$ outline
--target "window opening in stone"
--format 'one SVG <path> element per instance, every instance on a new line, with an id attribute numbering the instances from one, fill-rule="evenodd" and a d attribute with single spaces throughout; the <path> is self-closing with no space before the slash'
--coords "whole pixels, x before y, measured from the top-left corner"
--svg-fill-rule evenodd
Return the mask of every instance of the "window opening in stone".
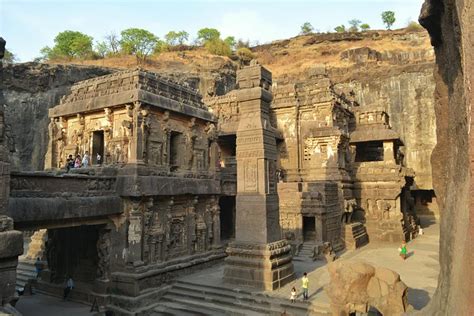
<path id="1" fill-rule="evenodd" d="M 180 166 L 180 155 L 179 157 L 180 151 L 180 146 L 182 138 L 182 134 L 181 133 L 172 131 L 170 137 L 170 161 L 171 171 L 177 170 Z"/>
<path id="2" fill-rule="evenodd" d="M 356 145 L 356 153 L 355 162 L 361 162 L 380 161 L 384 161 L 384 153 L 383 142 L 379 141 L 372 141 L 370 142 L 361 142 Z"/>

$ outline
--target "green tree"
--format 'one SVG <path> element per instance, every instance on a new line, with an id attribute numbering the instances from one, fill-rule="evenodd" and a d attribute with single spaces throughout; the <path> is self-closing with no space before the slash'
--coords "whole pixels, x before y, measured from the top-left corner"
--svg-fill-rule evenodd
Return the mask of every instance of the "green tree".
<path id="1" fill-rule="evenodd" d="M 366 31 L 370 29 L 370 25 L 366 23 L 363 24 L 362 25 L 361 23 L 360 28 L 362 31 Z"/>
<path id="2" fill-rule="evenodd" d="M 254 58 L 254 54 L 253 53 L 249 48 L 245 47 L 241 47 L 237 49 L 236 54 L 241 62 L 241 64 L 245 64 L 249 62 Z"/>
<path id="3" fill-rule="evenodd" d="M 87 35 L 80 32 L 67 30 L 62 32 L 61 32 L 56 36 L 54 40 L 55 44 L 53 48 L 45 47 L 40 51 L 46 59 L 52 59 L 65 58 L 69 60 L 76 58 L 87 58 L 93 56 L 92 43 L 93 38 Z"/>
<path id="4" fill-rule="evenodd" d="M 183 45 L 186 40 L 188 39 L 189 35 L 186 31 L 181 31 L 177 32 L 173 31 L 169 31 L 165 36 L 165 40 L 168 45 L 172 46 Z"/>
<path id="5" fill-rule="evenodd" d="M 224 41 L 232 50 L 235 49 L 236 43 L 235 37 L 233 36 L 229 36 L 225 38 Z"/>
<path id="6" fill-rule="evenodd" d="M 385 24 L 387 29 L 390 30 L 391 27 L 395 22 L 396 21 L 395 14 L 393 11 L 383 11 L 381 15 L 383 23 Z"/>
<path id="7" fill-rule="evenodd" d="M 220 38 L 220 33 L 217 29 L 211 28 L 203 28 L 198 31 L 197 36 L 198 41 L 202 44 L 204 44 L 209 41 L 216 40 Z"/>
<path id="8" fill-rule="evenodd" d="M 4 63 L 7 64 L 12 64 L 16 62 L 17 62 L 18 59 L 17 59 L 16 55 L 12 53 L 12 52 L 7 49 L 5 49 L 3 60 Z"/>
<path id="9" fill-rule="evenodd" d="M 123 52 L 127 54 L 134 55 L 136 56 L 138 62 L 145 61 L 147 57 L 153 52 L 159 39 L 152 33 L 146 30 L 137 28 L 129 28 L 121 32 L 121 37 L 120 44 Z"/>
<path id="10" fill-rule="evenodd" d="M 334 30 L 338 33 L 342 33 L 346 32 L 346 29 L 344 25 L 340 25 L 334 28 Z"/>
<path id="11" fill-rule="evenodd" d="M 107 42 L 103 41 L 99 42 L 96 42 L 95 47 L 95 51 L 99 57 L 103 58 L 107 57 L 111 53 L 107 44 Z"/>
<path id="12" fill-rule="evenodd" d="M 423 30 L 423 27 L 418 23 L 414 21 L 409 21 L 406 27 L 407 30 L 410 31 L 419 31 Z"/>
<path id="13" fill-rule="evenodd" d="M 230 56 L 232 53 L 231 47 L 223 40 L 219 38 L 215 39 L 214 39 L 206 41 L 205 46 L 206 49 L 209 53 L 217 55 L 226 56 Z"/>
<path id="14" fill-rule="evenodd" d="M 352 19 L 348 21 L 348 23 L 351 27 L 349 29 L 350 32 L 358 32 L 359 28 L 359 26 L 361 23 L 361 21 L 357 19 Z"/>
<path id="15" fill-rule="evenodd" d="M 305 22 L 301 27 L 301 30 L 300 34 L 305 35 L 312 33 L 314 30 L 313 26 L 309 22 Z"/>

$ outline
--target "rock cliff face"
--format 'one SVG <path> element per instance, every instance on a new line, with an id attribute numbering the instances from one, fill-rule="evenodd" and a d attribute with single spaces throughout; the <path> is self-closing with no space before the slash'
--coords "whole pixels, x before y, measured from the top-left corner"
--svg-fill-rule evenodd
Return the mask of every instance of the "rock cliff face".
<path id="1" fill-rule="evenodd" d="M 12 169 L 27 170 L 42 170 L 44 165 L 44 157 L 46 152 L 48 138 L 47 127 L 49 122 L 48 109 L 58 104 L 61 97 L 69 92 L 71 85 L 78 81 L 111 73 L 114 69 L 109 69 L 97 67 L 85 67 L 66 65 L 51 65 L 31 63 L 11 65 L 4 67 L 4 87 L 5 113 L 10 149 L 12 153 Z"/>
<path id="2" fill-rule="evenodd" d="M 336 90 L 341 90 L 347 95 L 353 93 L 355 101 L 361 106 L 369 105 L 385 107 L 390 117 L 390 123 L 393 129 L 398 132 L 405 145 L 405 165 L 416 172 L 415 184 L 417 189 L 424 190 L 432 190 L 432 183 L 431 166 L 429 162 L 433 148 L 436 144 L 436 130 L 435 113 L 433 105 L 434 99 L 433 95 L 434 91 L 433 64 L 429 62 L 408 67 L 393 66 L 383 68 L 379 70 L 352 71 L 352 76 L 344 78 L 342 82 L 335 84 Z M 332 80 L 339 80 L 336 75 Z"/>
<path id="3" fill-rule="evenodd" d="M 48 115 L 48 109 L 58 104 L 61 97 L 69 93 L 71 85 L 79 81 L 108 74 L 117 71 L 117 68 L 111 68 L 94 66 L 62 65 L 31 63 L 8 65 L 4 69 L 5 80 L 3 84 L 4 96 L 6 106 L 5 111 L 5 116 L 7 124 L 7 133 L 12 154 L 12 168 L 18 170 L 42 170 L 44 166 L 44 157 L 46 152 L 48 138 L 47 127 L 49 122 Z M 202 94 L 224 94 L 235 86 L 235 70 L 224 65 L 222 70 L 205 71 L 199 74 L 187 71 L 174 73 L 168 68 L 160 72 L 180 82 L 184 81 L 194 88 L 198 88 Z"/>
<path id="4" fill-rule="evenodd" d="M 437 290 L 429 305 L 424 311 L 426 315 L 474 315 L 474 282 L 472 277 L 474 261 L 473 251 L 474 223 L 472 215 L 474 211 L 474 183 L 472 179 L 474 168 L 474 142 L 472 105 L 474 101 L 474 92 L 472 88 L 474 69 L 474 1 L 436 0 L 425 0 L 420 17 L 420 23 L 428 29 L 436 55 L 436 63 L 435 78 L 436 82 L 435 105 L 438 141 L 432 156 L 433 180 L 441 212 L 440 237 L 440 272 Z"/>

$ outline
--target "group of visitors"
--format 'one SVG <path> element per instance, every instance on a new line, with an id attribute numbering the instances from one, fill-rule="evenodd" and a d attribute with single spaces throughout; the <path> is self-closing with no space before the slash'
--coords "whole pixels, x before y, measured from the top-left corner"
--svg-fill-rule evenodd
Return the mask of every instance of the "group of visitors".
<path id="1" fill-rule="evenodd" d="M 302 290 L 303 300 L 308 300 L 309 296 L 309 279 L 306 272 L 305 272 L 302 279 Z M 296 299 L 297 295 L 297 292 L 296 287 L 292 287 L 291 292 L 290 299 L 292 303 L 294 303 Z"/>
<path id="2" fill-rule="evenodd" d="M 69 155 L 66 162 L 66 167 L 69 172 L 70 169 L 77 168 L 87 168 L 90 164 L 90 158 L 89 153 L 87 150 L 82 158 L 78 153 L 74 159 L 73 155 Z M 96 160 L 98 165 L 102 165 L 102 159 L 101 155 L 97 152 Z"/>

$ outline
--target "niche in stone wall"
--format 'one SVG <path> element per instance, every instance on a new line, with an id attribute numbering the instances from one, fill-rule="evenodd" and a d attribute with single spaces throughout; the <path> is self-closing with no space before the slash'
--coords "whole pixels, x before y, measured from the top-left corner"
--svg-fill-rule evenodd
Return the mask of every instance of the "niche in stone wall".
<path id="1" fill-rule="evenodd" d="M 361 162 L 380 161 L 384 161 L 384 150 L 382 141 L 372 141 L 368 142 L 362 142 L 356 144 L 356 153 L 355 162 Z"/>

